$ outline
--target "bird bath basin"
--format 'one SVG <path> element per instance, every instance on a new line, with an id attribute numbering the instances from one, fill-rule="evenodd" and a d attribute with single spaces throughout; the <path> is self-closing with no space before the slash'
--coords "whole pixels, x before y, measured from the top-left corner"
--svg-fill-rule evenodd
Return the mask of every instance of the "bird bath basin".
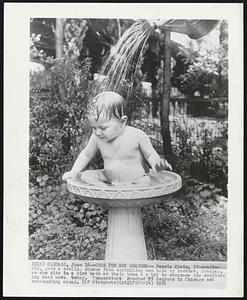
<path id="1" fill-rule="evenodd" d="M 78 180 L 74 180 L 68 179 L 67 184 L 69 191 L 77 195 L 80 195 L 85 202 L 92 203 L 105 207 L 109 209 L 108 216 L 108 226 L 105 260 L 147 260 L 147 255 L 143 228 L 142 217 L 140 209 L 141 207 L 159 203 L 166 200 L 174 193 L 180 189 L 182 185 L 181 177 L 176 173 L 165 171 L 150 174 L 150 184 L 145 186 L 135 185 L 107 185 L 104 187 L 100 187 L 89 185 Z"/>

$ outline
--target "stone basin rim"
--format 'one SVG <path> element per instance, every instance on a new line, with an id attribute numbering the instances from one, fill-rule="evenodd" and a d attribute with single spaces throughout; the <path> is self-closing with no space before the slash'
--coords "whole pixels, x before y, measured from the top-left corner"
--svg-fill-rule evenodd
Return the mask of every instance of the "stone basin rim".
<path id="1" fill-rule="evenodd" d="M 161 183 L 156 185 L 144 187 L 137 187 L 133 185 L 134 186 L 128 187 L 121 187 L 117 188 L 105 186 L 106 187 L 99 187 L 82 183 L 82 182 L 77 181 L 73 181 L 70 179 L 66 180 L 68 185 L 80 188 L 93 190 L 98 191 L 107 191 L 111 192 L 112 191 L 117 192 L 117 191 L 121 192 L 121 191 L 125 192 L 138 191 L 144 191 L 155 190 L 160 189 L 166 187 L 174 186 L 181 182 L 182 180 L 180 176 L 180 175 L 170 171 L 162 171 L 160 172 L 165 173 L 171 175 L 176 178 L 174 180 L 168 183 Z"/>

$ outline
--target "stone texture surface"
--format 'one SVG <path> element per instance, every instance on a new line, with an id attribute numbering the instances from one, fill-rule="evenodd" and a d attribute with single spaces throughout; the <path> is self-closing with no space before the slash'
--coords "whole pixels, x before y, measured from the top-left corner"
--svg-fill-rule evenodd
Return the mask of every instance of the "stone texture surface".
<path id="1" fill-rule="evenodd" d="M 150 186 L 142 187 L 138 187 L 132 186 L 127 188 L 119 186 L 113 187 L 108 187 L 104 188 L 100 187 L 90 186 L 77 181 L 74 182 L 69 180 L 67 183 L 68 189 L 69 191 L 82 197 L 85 202 L 93 203 L 99 205 L 106 207 L 139 207 L 154 204 L 167 199 L 172 194 L 179 190 L 182 186 L 182 182 L 181 178 L 178 174 L 171 172 L 166 171 L 162 171 L 159 175 L 159 180 L 154 181 Z"/>

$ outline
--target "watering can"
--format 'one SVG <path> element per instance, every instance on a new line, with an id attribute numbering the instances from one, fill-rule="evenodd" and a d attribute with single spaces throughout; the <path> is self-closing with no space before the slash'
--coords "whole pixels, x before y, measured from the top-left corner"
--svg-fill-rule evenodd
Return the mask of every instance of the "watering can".
<path id="1" fill-rule="evenodd" d="M 206 35 L 212 30 L 216 27 L 219 21 L 217 20 L 211 20 L 193 19 L 189 20 L 181 19 L 153 19 L 155 20 L 150 19 L 152 20 L 147 20 L 151 26 L 154 30 L 158 28 L 170 31 L 184 34 L 188 35 L 191 39 L 197 39 L 201 38 Z"/>

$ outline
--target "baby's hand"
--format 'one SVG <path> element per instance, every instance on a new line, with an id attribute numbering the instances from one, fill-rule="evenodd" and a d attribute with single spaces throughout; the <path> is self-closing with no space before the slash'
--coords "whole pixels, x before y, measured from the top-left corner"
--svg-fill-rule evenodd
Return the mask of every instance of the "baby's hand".
<path id="1" fill-rule="evenodd" d="M 168 161 L 163 158 L 160 158 L 159 155 L 151 155 L 148 160 L 149 163 L 153 171 L 155 172 L 163 170 L 172 170 L 172 168 Z"/>
<path id="2" fill-rule="evenodd" d="M 70 177 L 72 180 L 76 179 L 76 178 L 78 174 L 71 171 L 64 173 L 63 177 L 62 175 L 62 180 L 67 181 Z"/>
<path id="3" fill-rule="evenodd" d="M 154 154 L 152 155 L 148 158 L 148 162 L 150 165 L 153 171 L 155 172 L 159 171 L 162 165 L 162 162 L 160 157 L 159 156 L 159 155 Z"/>
<path id="4" fill-rule="evenodd" d="M 165 170 L 172 171 L 172 167 L 169 162 L 165 159 L 163 158 L 161 158 L 161 163 L 162 167 L 161 165 L 161 170 Z"/>

